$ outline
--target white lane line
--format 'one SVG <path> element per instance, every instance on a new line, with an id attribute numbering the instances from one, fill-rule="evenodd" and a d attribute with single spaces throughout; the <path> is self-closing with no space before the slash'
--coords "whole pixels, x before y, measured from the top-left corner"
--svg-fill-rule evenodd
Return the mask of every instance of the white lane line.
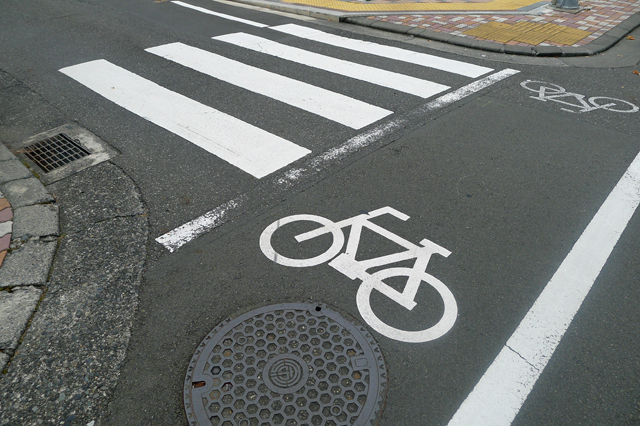
<path id="1" fill-rule="evenodd" d="M 307 149 L 286 140 L 170 90 L 104 60 L 97 60 L 61 69 L 60 71 L 120 106 L 180 136 L 259 179 L 295 161 L 311 152 Z"/>
<path id="2" fill-rule="evenodd" d="M 302 38 L 364 53 L 432 68 L 474 78 L 478 77 L 492 71 L 493 69 L 464 62 L 463 62 L 394 47 L 335 35 L 307 27 L 294 24 L 283 25 L 270 27 L 270 29 L 296 36 Z"/>
<path id="3" fill-rule="evenodd" d="M 281 44 L 264 38 L 244 33 L 237 33 L 214 37 L 213 39 L 229 43 L 315 68 L 397 90 L 414 95 L 427 98 L 449 89 L 447 86 L 401 74 L 396 73 L 347 61 L 311 52 L 301 49 Z"/>
<path id="4" fill-rule="evenodd" d="M 225 222 L 229 213 L 233 210 L 239 208 L 245 201 L 244 195 L 223 204 L 199 217 L 176 228 L 171 231 L 156 238 L 156 241 L 172 252 L 176 251 L 181 246 Z"/>
<path id="5" fill-rule="evenodd" d="M 355 129 L 360 129 L 389 115 L 393 112 L 346 96 L 235 61 L 216 54 L 180 43 L 174 43 L 151 48 L 145 50 L 203 73 L 259 94 L 264 95 Z"/>
<path id="6" fill-rule="evenodd" d="M 510 426 L 553 354 L 638 206 L 640 202 L 640 153 L 634 160 L 589 224 L 506 344 L 451 420 L 447 426 Z"/>
<path id="7" fill-rule="evenodd" d="M 421 107 L 401 117 L 384 122 L 305 162 L 301 167 L 289 169 L 280 176 L 274 176 L 275 181 L 269 191 L 273 194 L 278 194 L 295 185 L 298 180 L 310 177 L 336 162 L 359 150 L 371 145 L 397 130 L 401 128 L 411 120 L 421 117 L 428 112 L 443 108 L 470 95 L 488 87 L 519 72 L 511 69 L 505 69 L 469 84 L 425 104 Z M 243 205 L 249 198 L 244 194 L 221 205 L 209 212 L 158 237 L 156 241 L 162 245 L 170 252 L 174 252 L 187 243 L 210 231 L 226 222 L 229 214 Z"/>
<path id="8" fill-rule="evenodd" d="M 225 19 L 243 23 L 246 24 L 257 27 L 262 28 L 269 27 L 267 25 L 253 21 L 240 18 L 233 16 L 220 13 L 209 10 L 204 8 L 179 1 L 171 1 L 171 3 L 188 8 L 207 14 L 211 15 Z"/>

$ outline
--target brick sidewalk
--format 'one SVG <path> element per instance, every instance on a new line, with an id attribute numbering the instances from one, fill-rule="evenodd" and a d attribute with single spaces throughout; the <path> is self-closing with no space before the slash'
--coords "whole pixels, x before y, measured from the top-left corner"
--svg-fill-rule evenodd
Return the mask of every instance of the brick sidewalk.
<path id="1" fill-rule="evenodd" d="M 594 41 L 640 11 L 640 0 L 620 0 L 616 1 L 592 0 L 581 0 L 580 5 L 586 9 L 576 14 L 557 11 L 547 7 L 540 15 L 478 14 L 412 14 L 368 16 L 370 20 L 384 22 L 429 30 L 457 37 L 475 40 L 482 40 L 517 46 L 536 46 L 581 47 Z"/>

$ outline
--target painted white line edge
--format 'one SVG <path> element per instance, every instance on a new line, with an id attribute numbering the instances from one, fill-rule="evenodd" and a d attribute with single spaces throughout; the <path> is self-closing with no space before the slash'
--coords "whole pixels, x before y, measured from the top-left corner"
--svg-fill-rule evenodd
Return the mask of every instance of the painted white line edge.
<path id="1" fill-rule="evenodd" d="M 557 347 L 601 271 L 640 202 L 640 154 L 638 154 L 616 186 L 607 198 L 502 350 L 448 424 L 448 426 L 510 426 Z"/>
<path id="2" fill-rule="evenodd" d="M 397 118 L 381 124 L 348 140 L 344 143 L 329 150 L 311 159 L 305 167 L 289 169 L 284 174 L 277 182 L 281 189 L 285 189 L 293 185 L 299 179 L 313 174 L 327 165 L 363 148 L 379 140 L 408 122 L 410 118 Z M 207 213 L 160 236 L 156 240 L 170 252 L 174 252 L 185 244 L 210 231 L 225 222 L 225 218 L 231 210 L 237 209 L 245 201 L 246 197 L 242 196 L 221 205 Z M 427 103 L 408 116 L 415 116 L 430 111 L 442 108 L 520 72 L 512 69 L 505 69 L 469 84 Z"/>
<path id="3" fill-rule="evenodd" d="M 216 227 L 224 223 L 229 212 L 241 206 L 245 200 L 242 196 L 225 203 L 197 218 L 180 226 L 165 234 L 157 238 L 156 241 L 164 246 L 169 252 L 173 252 L 188 242 Z"/>
<path id="4" fill-rule="evenodd" d="M 294 24 L 284 24 L 286 25 L 272 26 L 270 29 L 309 40 L 355 51 L 435 69 L 469 77 L 475 78 L 493 71 L 491 68 L 480 66 L 465 62 L 453 60 L 409 50 L 351 38 L 339 36 L 314 29 Z"/>
<path id="5" fill-rule="evenodd" d="M 234 21 L 246 24 L 257 27 L 262 28 L 268 27 L 268 25 L 245 19 L 212 11 L 208 9 L 186 3 L 176 0 L 175 1 L 171 1 L 171 3 L 188 8 L 207 14 L 211 15 L 225 19 Z"/>

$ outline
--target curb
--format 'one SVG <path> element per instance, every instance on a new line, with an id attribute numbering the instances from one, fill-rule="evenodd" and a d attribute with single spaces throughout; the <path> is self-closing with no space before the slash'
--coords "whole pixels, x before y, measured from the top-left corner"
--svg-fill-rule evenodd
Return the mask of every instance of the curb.
<path id="1" fill-rule="evenodd" d="M 58 244 L 59 230 L 59 212 L 54 198 L 37 178 L 15 156 L 10 150 L 0 142 L 0 372 L 5 369 L 16 351 L 31 319 L 45 293 L 50 271 Z"/>
<path id="2" fill-rule="evenodd" d="M 479 50 L 508 54 L 545 57 L 564 57 L 591 56 L 609 49 L 634 30 L 640 26 L 640 13 L 637 13 L 619 24 L 595 40 L 583 46 L 578 47 L 536 46 L 517 46 L 484 40 L 466 38 L 422 28 L 371 20 L 365 17 L 355 17 L 343 16 L 339 21 L 357 25 L 395 33 L 411 35 L 426 39 Z"/>
<path id="3" fill-rule="evenodd" d="M 331 21 L 341 21 L 350 15 L 340 11 L 327 10 L 301 5 L 277 3 L 271 0 L 232 0 L 233 3 L 238 3 L 283 12 L 311 17 L 312 18 L 323 19 Z"/>
<path id="4" fill-rule="evenodd" d="M 446 33 L 420 28 L 368 19 L 372 14 L 364 15 L 360 12 L 348 13 L 292 4 L 277 3 L 271 0 L 233 0 L 233 2 L 284 12 L 307 16 L 314 18 L 336 21 L 401 34 L 406 34 L 426 39 L 484 51 L 517 55 L 545 57 L 570 57 L 595 55 L 607 50 L 613 46 L 634 30 L 640 26 L 640 12 L 633 15 L 593 41 L 585 45 L 577 47 L 568 46 L 564 47 L 552 46 L 517 46 L 486 40 L 480 40 L 473 38 L 460 37 Z M 404 14 L 420 15 L 419 11 L 411 11 Z"/>

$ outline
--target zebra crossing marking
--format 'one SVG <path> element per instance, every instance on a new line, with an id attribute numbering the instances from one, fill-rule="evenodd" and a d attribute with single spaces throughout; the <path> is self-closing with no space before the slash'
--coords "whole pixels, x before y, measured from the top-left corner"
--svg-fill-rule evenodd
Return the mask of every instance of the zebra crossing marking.
<path id="1" fill-rule="evenodd" d="M 417 78 L 356 63 L 327 56 L 282 44 L 261 37 L 243 33 L 235 33 L 226 35 L 213 37 L 214 40 L 223 41 L 238 46 L 315 68 L 367 82 L 425 98 L 433 96 L 449 89 L 448 86 Z"/>
<path id="2" fill-rule="evenodd" d="M 261 129 L 156 84 L 105 60 L 101 59 L 61 69 L 60 71 L 118 105 L 187 140 L 252 175 L 261 178 L 309 154 L 311 151 Z"/>
<path id="3" fill-rule="evenodd" d="M 316 175 L 331 165 L 362 149 L 372 145 L 407 125 L 411 120 L 424 119 L 425 115 L 433 111 L 441 109 L 491 86 L 519 72 L 519 71 L 507 68 L 477 80 L 428 102 L 421 106 L 401 116 L 387 120 L 364 132 L 355 136 L 341 144 L 333 147 L 326 151 L 308 159 L 301 165 L 273 175 L 264 182 L 259 193 L 264 194 L 265 187 L 272 196 L 279 196 L 298 182 Z M 181 225 L 154 239 L 172 253 L 189 242 L 225 223 L 233 211 L 243 208 L 257 193 L 252 192 L 242 194 L 195 219 Z"/>
<path id="4" fill-rule="evenodd" d="M 200 12 L 218 17 L 242 23 L 257 27 L 262 28 L 268 27 L 268 25 L 245 19 L 217 12 L 204 8 L 186 3 L 176 0 L 171 2 L 172 3 L 177 5 L 195 10 Z"/>
<path id="5" fill-rule="evenodd" d="M 494 70 L 493 69 L 460 61 L 448 59 L 432 55 L 366 41 L 339 36 L 314 29 L 294 24 L 287 24 L 269 27 L 270 29 L 305 39 L 322 43 L 359 52 L 427 67 L 474 78 L 478 77 Z"/>
<path id="6" fill-rule="evenodd" d="M 152 48 L 146 49 L 146 51 L 157 55 L 203 73 L 210 76 L 285 103 L 355 129 L 360 129 L 389 115 L 393 112 L 364 102 L 356 99 L 258 68 L 244 64 L 210 52 L 180 43 L 172 43 Z"/>
<path id="7" fill-rule="evenodd" d="M 102 59 L 64 68 L 60 71 L 116 104 L 189 141 L 257 178 L 262 178 L 309 154 L 310 150 L 159 85 Z M 394 112 L 341 94 L 239 62 L 205 50 L 179 43 L 171 43 L 146 49 L 146 51 L 218 79 L 358 130 L 378 121 Z M 235 33 L 212 38 L 217 40 L 329 72 L 422 97 L 427 98 L 448 90 L 448 86 L 429 81 L 315 53 L 245 33 Z M 419 64 L 423 63 L 432 56 L 410 52 L 403 56 L 396 47 L 386 51 L 385 46 L 347 38 L 349 49 Z M 279 31 L 306 38 L 318 37 L 318 41 L 333 45 L 344 38 L 293 25 L 285 25 L 274 28 Z M 446 64 L 461 73 L 464 67 L 458 69 L 459 61 L 445 60 L 434 67 Z M 438 98 L 437 102 L 446 103 L 458 96 L 455 91 Z M 172 3 L 198 10 L 212 12 L 178 1 Z M 211 14 L 229 19 L 234 17 L 213 12 Z M 492 69 L 473 66 L 476 72 Z M 472 87 L 478 80 L 464 89 L 474 91 Z"/>

